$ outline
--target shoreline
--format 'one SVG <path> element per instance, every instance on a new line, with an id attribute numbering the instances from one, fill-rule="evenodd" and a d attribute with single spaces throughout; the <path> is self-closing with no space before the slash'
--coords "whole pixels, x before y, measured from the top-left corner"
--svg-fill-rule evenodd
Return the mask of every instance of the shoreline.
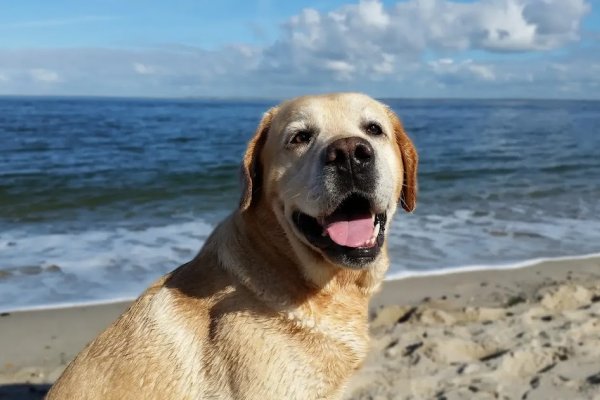
<path id="1" fill-rule="evenodd" d="M 370 304 L 371 351 L 362 369 L 350 381 L 346 398 L 354 400 L 374 398 L 436 398 L 441 391 L 449 400 L 462 398 L 485 399 L 501 394 L 506 398 L 519 398 L 527 392 L 529 399 L 549 399 L 555 391 L 563 398 L 585 398 L 591 389 L 600 394 L 600 352 L 597 345 L 600 341 L 600 258 L 591 256 L 547 261 L 522 268 L 468 271 L 386 280 Z M 74 307 L 23 311 L 0 314 L 0 397 L 40 400 L 50 384 L 56 380 L 70 360 L 93 338 L 117 318 L 131 303 L 127 301 Z"/>
<path id="2" fill-rule="evenodd" d="M 536 265 L 549 262 L 558 262 L 562 261 L 567 262 L 600 258 L 600 252 L 577 255 L 550 257 L 542 257 L 506 263 L 494 264 L 476 264 L 461 266 L 418 271 L 404 271 L 385 274 L 384 282 L 389 282 L 400 281 L 415 278 L 435 277 L 472 272 L 489 271 L 505 271 L 522 269 L 536 266 Z M 139 296 L 126 296 L 114 298 L 93 300 L 87 300 L 79 302 L 60 302 L 42 305 L 38 305 L 10 308 L 0 306 L 0 314 L 67 309 L 82 307 L 88 307 L 110 305 L 120 303 L 131 303 Z"/>
<path id="3" fill-rule="evenodd" d="M 572 261 L 592 259 L 600 257 L 600 252 L 566 256 L 548 257 L 541 257 L 506 263 L 490 264 L 473 264 L 469 265 L 445 268 L 440 268 L 421 271 L 406 271 L 395 273 L 385 277 L 384 281 L 392 281 L 420 277 L 437 276 L 467 272 L 490 271 L 499 271 L 519 269 L 530 267 L 546 262 L 563 261 Z"/>

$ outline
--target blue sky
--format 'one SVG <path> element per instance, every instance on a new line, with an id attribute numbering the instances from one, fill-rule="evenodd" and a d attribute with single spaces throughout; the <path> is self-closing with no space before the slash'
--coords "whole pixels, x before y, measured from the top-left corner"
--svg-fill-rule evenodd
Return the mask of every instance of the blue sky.
<path id="1" fill-rule="evenodd" d="M 600 4 L 584 0 L 510 0 L 298 1 L 159 1 L 125 0 L 82 1 L 54 0 L 50 2 L 0 0 L 0 94 L 21 95 L 87 95 L 177 97 L 198 96 L 236 97 L 287 97 L 304 93 L 338 90 L 361 90 L 376 96 L 409 97 L 497 97 L 600 98 Z"/>

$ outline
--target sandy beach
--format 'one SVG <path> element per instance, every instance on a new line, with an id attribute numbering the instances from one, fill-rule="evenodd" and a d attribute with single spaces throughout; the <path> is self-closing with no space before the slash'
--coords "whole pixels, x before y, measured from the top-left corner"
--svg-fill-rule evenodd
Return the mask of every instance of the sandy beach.
<path id="1" fill-rule="evenodd" d="M 443 275 L 418 277 L 386 282 L 372 303 L 371 318 L 372 348 L 364 367 L 348 384 L 345 399 L 600 399 L 600 257 L 543 262 L 527 268 L 465 272 Z M 73 356 L 127 307 L 127 303 L 109 304 L 49 310 L 3 313 L 0 318 L 0 399 L 41 399 L 49 386 L 59 375 Z"/>

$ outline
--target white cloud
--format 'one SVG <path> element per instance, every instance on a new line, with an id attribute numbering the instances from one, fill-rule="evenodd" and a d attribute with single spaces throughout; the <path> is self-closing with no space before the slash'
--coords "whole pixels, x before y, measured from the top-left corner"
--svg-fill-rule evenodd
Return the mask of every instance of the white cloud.
<path id="1" fill-rule="evenodd" d="M 450 77 L 453 79 L 461 78 L 466 79 L 477 79 L 485 81 L 492 81 L 496 80 L 496 76 L 491 66 L 474 63 L 471 59 L 456 62 L 455 60 L 448 58 L 442 58 L 428 63 L 433 73 L 446 79 Z"/>
<path id="2" fill-rule="evenodd" d="M 466 67 L 470 71 L 476 76 L 483 80 L 488 81 L 494 81 L 496 78 L 495 74 L 490 66 L 473 64 L 471 64 Z"/>
<path id="3" fill-rule="evenodd" d="M 452 65 L 454 64 L 454 60 L 450 58 L 442 58 L 438 60 L 432 62 L 429 64 L 435 67 L 438 66 L 443 66 Z"/>
<path id="4" fill-rule="evenodd" d="M 482 0 L 467 4 L 444 0 L 410 0 L 398 3 L 392 11 L 392 26 L 401 26 L 392 33 L 405 39 L 411 35 L 420 45 L 435 48 L 460 49 L 481 49 L 495 51 L 531 51 L 552 49 L 576 39 L 581 19 L 592 8 L 583 0 Z"/>
<path id="5" fill-rule="evenodd" d="M 352 80 L 352 74 L 355 70 L 355 67 L 347 62 L 343 61 L 335 60 L 330 60 L 325 62 L 325 68 L 333 72 L 336 78 L 340 80 Z"/>
<path id="6" fill-rule="evenodd" d="M 548 46 L 558 45 L 565 39 L 574 40 L 579 37 L 578 33 L 581 17 L 590 11 L 591 6 L 583 0 L 539 0 L 535 1 L 531 0 L 524 3 L 523 14 L 524 18 L 530 23 L 535 25 L 537 33 L 547 41 Z"/>
<path id="7" fill-rule="evenodd" d="M 372 27 L 379 29 L 383 29 L 387 28 L 390 23 L 390 18 L 383 8 L 383 6 L 380 2 L 376 1 L 361 1 L 358 5 L 357 13 L 366 25 Z"/>
<path id="8" fill-rule="evenodd" d="M 374 65 L 373 69 L 375 73 L 383 75 L 390 74 L 394 72 L 394 68 L 395 58 L 393 54 L 383 53 L 381 62 Z"/>
<path id="9" fill-rule="evenodd" d="M 600 64 L 600 41 L 583 51 L 579 45 L 582 20 L 592 7 L 584 0 L 481 0 L 467 3 L 448 0 L 408 0 L 385 6 L 378 0 L 363 0 L 325 12 L 307 8 L 285 21 L 277 39 L 265 46 L 236 43 L 211 51 L 188 46 L 175 45 L 141 49 L 0 49 L 3 73 L 11 78 L 10 83 L 2 85 L 2 92 L 21 93 L 55 90 L 67 94 L 104 94 L 194 96 L 204 95 L 233 96 L 287 96 L 315 91 L 336 90 L 362 90 L 385 96 L 447 96 L 459 91 L 461 95 L 526 96 L 555 96 L 554 87 L 569 87 L 569 95 L 598 96 L 590 90 L 600 79 L 591 66 Z M 536 53 L 536 57 L 523 57 L 526 52 Z M 40 85 L 39 82 L 54 82 L 54 85 Z"/>
<path id="10" fill-rule="evenodd" d="M 427 53 L 458 53 L 469 50 L 516 53 L 532 51 L 539 52 L 559 48 L 577 39 L 581 20 L 591 8 L 584 0 L 482 0 L 471 3 L 462 3 L 446 0 L 407 0 L 386 8 L 379 0 L 362 0 L 355 4 L 346 5 L 330 12 L 322 12 L 312 9 L 305 9 L 287 22 L 281 38 L 274 44 L 264 50 L 258 64 L 265 73 L 282 73 L 307 77 L 323 70 L 331 72 L 329 78 L 340 79 L 339 68 L 332 68 L 327 60 L 335 60 L 336 65 L 343 66 L 351 65 L 353 78 L 376 79 L 375 75 L 398 73 L 402 75 L 407 61 L 419 60 Z M 494 73 L 489 67 L 474 65 L 469 68 L 473 74 L 484 80 L 494 80 Z M 555 18 L 556 13 L 562 13 L 564 20 Z M 350 78 L 350 71 L 345 71 L 344 79 Z"/>
<path id="11" fill-rule="evenodd" d="M 31 77 L 38 82 L 51 83 L 59 82 L 60 78 L 57 72 L 51 70 L 40 68 L 34 68 L 29 71 Z"/>
<path id="12" fill-rule="evenodd" d="M 155 73 L 156 73 L 156 71 L 154 67 L 137 62 L 133 63 L 133 68 L 135 72 L 141 75 L 151 75 Z"/>

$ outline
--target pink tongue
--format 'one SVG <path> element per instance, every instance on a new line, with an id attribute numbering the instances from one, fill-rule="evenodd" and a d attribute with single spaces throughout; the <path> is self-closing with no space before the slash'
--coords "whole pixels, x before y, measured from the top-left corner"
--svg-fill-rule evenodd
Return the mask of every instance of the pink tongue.
<path id="1" fill-rule="evenodd" d="M 369 215 L 358 219 L 348 220 L 344 220 L 333 222 L 327 225 L 325 229 L 331 239 L 339 245 L 349 247 L 365 247 L 374 232 L 374 225 L 372 217 Z"/>

